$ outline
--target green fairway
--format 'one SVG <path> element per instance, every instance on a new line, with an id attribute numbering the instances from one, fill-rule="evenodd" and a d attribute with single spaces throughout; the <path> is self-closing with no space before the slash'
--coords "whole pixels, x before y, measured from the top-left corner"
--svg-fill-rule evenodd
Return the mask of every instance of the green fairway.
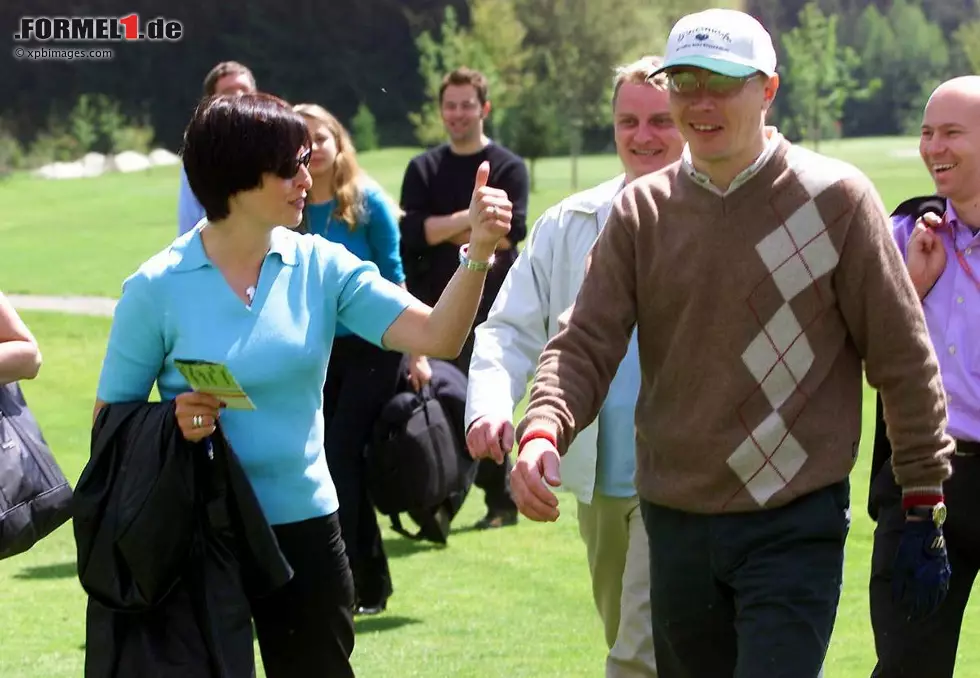
<path id="1" fill-rule="evenodd" d="M 595 678 L 603 675 L 604 650 L 601 626 L 593 607 L 584 550 L 578 535 L 573 497 L 561 494 L 562 517 L 555 526 L 522 520 L 517 528 L 487 532 L 465 530 L 483 513 L 483 494 L 478 490 L 468 499 L 447 548 L 416 544 L 385 531 L 396 590 L 385 615 L 359 620 L 354 665 L 360 678 Z M 7 293 L 118 295 L 122 279 L 175 236 L 177 169 L 161 168 L 142 173 L 81 180 L 43 181 L 21 176 L 0 183 L 0 238 L 5 263 L 0 269 L 0 289 Z M 57 678 L 83 675 L 85 597 L 76 579 L 71 525 L 67 525 L 26 554 L 0 563 L 0 678 Z M 45 362 L 39 379 L 24 384 L 25 393 L 68 477 L 75 481 L 87 458 L 92 402 L 109 325 L 109 320 L 33 312 L 22 314 L 41 344 Z M 825 678 L 867 678 L 874 663 L 874 651 L 868 612 L 867 587 L 873 524 L 865 513 L 873 399 L 870 390 L 865 399 L 865 432 L 859 463 L 852 477 L 852 526 L 848 544 L 843 595 L 825 672 Z M 872 177 L 889 209 L 906 197 L 931 191 L 931 183 L 915 152 L 916 139 L 860 140 L 825 144 L 820 150 L 855 163 Z M 570 165 L 566 159 L 547 159 L 537 163 L 537 190 L 532 194 L 529 220 L 569 192 Z M 396 196 L 411 149 L 393 149 L 362 155 L 364 167 Z M 980 604 L 975 604 L 965 618 L 957 677 L 980 676 Z M 619 171 L 615 156 L 583 158 L 579 165 L 580 188 L 585 188 Z"/>

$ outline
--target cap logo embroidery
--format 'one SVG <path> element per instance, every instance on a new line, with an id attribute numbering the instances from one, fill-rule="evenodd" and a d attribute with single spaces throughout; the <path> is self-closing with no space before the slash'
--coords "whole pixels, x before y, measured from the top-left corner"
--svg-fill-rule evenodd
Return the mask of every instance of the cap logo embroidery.
<path id="1" fill-rule="evenodd" d="M 684 31 L 678 34 L 677 38 L 677 42 L 683 42 L 689 36 L 693 34 L 696 40 L 701 41 L 707 40 L 712 37 L 728 43 L 732 43 L 731 34 L 726 31 L 708 27 L 700 27 L 700 28 Z"/>

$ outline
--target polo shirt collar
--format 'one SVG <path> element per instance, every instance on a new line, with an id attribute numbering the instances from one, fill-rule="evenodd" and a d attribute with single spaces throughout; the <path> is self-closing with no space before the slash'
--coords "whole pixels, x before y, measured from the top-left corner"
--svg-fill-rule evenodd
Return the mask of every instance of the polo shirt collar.
<path id="1" fill-rule="evenodd" d="M 203 221 L 199 225 L 176 240 L 171 247 L 171 255 L 175 258 L 174 271 L 189 271 L 212 265 L 204 249 L 201 234 L 201 230 L 207 222 Z M 291 267 L 297 265 L 297 245 L 293 232 L 286 227 L 278 226 L 273 229 L 271 234 L 269 254 L 276 254 L 283 264 Z"/>
<path id="2" fill-rule="evenodd" d="M 271 236 L 271 240 L 270 253 L 277 254 L 284 265 L 293 267 L 297 265 L 297 250 L 298 244 L 293 230 L 284 226 L 279 226 L 273 229 Z"/>

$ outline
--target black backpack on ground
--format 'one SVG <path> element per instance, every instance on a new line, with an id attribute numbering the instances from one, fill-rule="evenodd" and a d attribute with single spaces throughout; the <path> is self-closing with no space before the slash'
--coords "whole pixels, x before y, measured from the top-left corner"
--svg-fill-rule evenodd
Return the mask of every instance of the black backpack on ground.
<path id="1" fill-rule="evenodd" d="M 462 405 L 465 401 L 466 378 L 456 367 L 444 361 L 430 360 L 433 370 L 432 382 L 419 393 L 404 387 L 385 405 L 375 425 L 370 442 L 366 449 L 366 474 L 368 490 L 377 510 L 389 516 L 395 531 L 409 538 L 445 543 L 448 537 L 449 523 L 452 517 L 443 506 L 449 497 L 465 495 L 475 478 L 476 465 L 467 452 L 462 434 Z M 407 513 L 421 528 L 414 535 L 402 527 L 400 513 Z"/>

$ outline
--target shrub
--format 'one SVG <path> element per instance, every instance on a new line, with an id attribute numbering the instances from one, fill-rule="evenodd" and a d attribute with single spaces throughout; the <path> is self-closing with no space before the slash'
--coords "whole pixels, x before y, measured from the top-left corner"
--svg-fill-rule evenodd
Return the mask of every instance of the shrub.
<path id="1" fill-rule="evenodd" d="M 137 124 L 133 123 L 118 128 L 111 133 L 110 153 L 118 153 L 129 150 L 145 154 L 150 152 L 155 134 L 153 128 L 147 124 Z"/>
<path id="2" fill-rule="evenodd" d="M 27 167 L 34 168 L 55 162 L 70 162 L 81 157 L 84 153 L 77 140 L 60 126 L 52 125 L 48 129 L 37 134 L 33 142 L 29 146 L 24 162 Z"/>
<path id="3" fill-rule="evenodd" d="M 146 154 L 150 150 L 154 135 L 153 129 L 145 121 L 139 122 L 129 118 L 122 113 L 119 103 L 103 94 L 82 94 L 69 116 L 69 132 L 76 141 L 81 155 L 90 152 L 110 154 L 131 150 Z"/>
<path id="4" fill-rule="evenodd" d="M 356 113 L 351 122 L 351 132 L 354 144 L 358 151 L 367 151 L 379 149 L 380 145 L 375 116 L 364 103 L 360 103 Z"/>
<path id="5" fill-rule="evenodd" d="M 4 176 L 21 167 L 24 161 L 22 148 L 16 137 L 11 133 L 4 123 L 0 120 L 0 176 Z"/>

